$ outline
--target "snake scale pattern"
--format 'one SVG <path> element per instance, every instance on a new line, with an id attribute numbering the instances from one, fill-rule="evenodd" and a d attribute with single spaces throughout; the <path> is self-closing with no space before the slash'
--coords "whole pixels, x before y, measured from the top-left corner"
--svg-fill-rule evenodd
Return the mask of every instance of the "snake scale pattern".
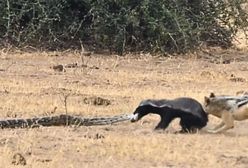
<path id="1" fill-rule="evenodd" d="M 37 117 L 25 119 L 18 119 L 20 118 L 14 119 L 6 119 L 0 120 L 0 128 L 4 129 L 5 128 L 30 128 L 44 126 L 48 127 L 51 126 L 67 126 L 71 125 L 80 126 L 86 126 L 103 125 L 107 125 L 119 122 L 130 120 L 130 115 L 124 114 L 116 116 L 110 117 L 100 117 L 86 118 L 79 116 L 66 115 L 62 114 L 63 115 L 51 116 L 41 117 Z"/>

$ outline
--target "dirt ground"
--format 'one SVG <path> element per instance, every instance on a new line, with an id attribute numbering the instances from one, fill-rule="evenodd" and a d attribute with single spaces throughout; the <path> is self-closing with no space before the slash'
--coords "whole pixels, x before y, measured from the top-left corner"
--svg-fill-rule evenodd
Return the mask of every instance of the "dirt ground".
<path id="1" fill-rule="evenodd" d="M 141 100 L 149 98 L 164 98 L 171 99 L 182 96 L 187 96 L 195 98 L 201 102 L 205 96 L 212 92 L 219 94 L 235 95 L 239 91 L 248 91 L 248 56 L 246 51 L 240 50 L 226 50 L 212 49 L 205 52 L 183 56 L 168 57 L 150 56 L 149 54 L 129 55 L 124 57 L 94 54 L 87 56 L 75 51 L 55 52 L 26 52 L 1 50 L 0 55 L 0 118 L 22 118 L 63 114 L 66 112 L 64 103 L 66 95 L 68 113 L 72 115 L 81 115 L 86 117 L 101 116 L 109 116 L 133 112 Z M 223 134 L 210 134 L 206 132 L 206 128 L 195 134 L 175 134 L 174 132 L 180 129 L 177 119 L 172 123 L 166 131 L 153 131 L 160 118 L 157 115 L 148 115 L 135 124 L 127 121 L 112 125 L 85 127 L 47 127 L 28 129 L 2 129 L 0 136 L 0 167 L 47 167 L 51 168 L 60 167 L 76 168 L 83 167 L 101 167 L 105 168 L 112 167 L 125 168 L 154 167 L 180 167 L 184 168 L 199 167 L 229 168 L 233 167 L 248 167 L 248 121 L 235 122 L 235 128 Z M 207 127 L 211 127 L 221 120 L 211 117 Z M 99 98 L 104 101 L 96 102 Z M 56 68 L 57 64 L 62 66 Z"/>

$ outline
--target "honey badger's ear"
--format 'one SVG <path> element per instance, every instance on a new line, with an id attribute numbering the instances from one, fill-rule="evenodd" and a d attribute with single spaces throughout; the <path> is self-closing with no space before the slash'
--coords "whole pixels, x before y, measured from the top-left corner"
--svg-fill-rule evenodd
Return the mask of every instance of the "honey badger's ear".
<path id="1" fill-rule="evenodd" d="M 207 104 L 211 103 L 210 102 L 210 98 L 209 98 L 205 96 L 204 98 L 204 102 Z"/>
<path id="2" fill-rule="evenodd" d="M 215 94 L 212 92 L 211 92 L 209 97 L 211 98 L 215 97 Z"/>

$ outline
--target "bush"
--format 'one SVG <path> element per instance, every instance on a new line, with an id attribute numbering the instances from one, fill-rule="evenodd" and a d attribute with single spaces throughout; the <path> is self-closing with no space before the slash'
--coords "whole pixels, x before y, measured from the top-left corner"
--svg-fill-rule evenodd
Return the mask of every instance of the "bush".
<path id="1" fill-rule="evenodd" d="M 181 53 L 193 50 L 203 43 L 225 47 L 229 47 L 234 37 L 238 30 L 247 28 L 247 14 L 243 8 L 246 0 L 211 0 L 207 1 L 201 0 L 138 0 L 136 1 L 126 0 L 31 0 L 2 0 L 0 3 L 0 37 L 2 41 L 19 46 L 30 45 L 52 49 L 75 47 L 81 46 L 79 42 L 95 46 L 100 49 L 107 49 L 122 54 L 127 51 L 167 52 L 174 52 Z"/>
<path id="2" fill-rule="evenodd" d="M 48 46 L 57 47 L 70 47 L 66 45 L 69 41 L 74 43 L 79 39 L 74 37 L 80 37 L 85 38 L 89 36 L 89 29 L 91 21 L 92 20 L 88 17 L 88 13 L 91 7 L 87 1 L 75 0 L 71 1 L 67 0 L 2 0 L 5 2 L 0 2 L 0 23 L 1 31 L 0 37 L 16 45 L 30 45 L 41 46 L 50 47 Z"/>

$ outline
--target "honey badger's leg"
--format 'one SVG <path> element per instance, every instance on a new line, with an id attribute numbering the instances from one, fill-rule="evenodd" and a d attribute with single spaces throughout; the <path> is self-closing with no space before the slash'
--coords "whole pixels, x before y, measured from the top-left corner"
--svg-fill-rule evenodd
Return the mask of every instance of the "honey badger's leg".
<path id="1" fill-rule="evenodd" d="M 232 115 L 233 114 L 228 111 L 224 112 L 223 112 L 221 116 L 222 119 L 224 124 L 223 126 L 215 130 L 209 131 L 208 132 L 214 133 L 218 133 L 223 132 L 234 127 L 234 119 Z"/>
<path id="2" fill-rule="evenodd" d="M 163 116 L 162 114 L 161 119 L 161 120 L 155 128 L 155 130 L 160 129 L 166 129 L 170 123 L 174 118 L 167 115 L 165 115 Z"/>
<path id="3" fill-rule="evenodd" d="M 181 130 L 180 129 L 179 133 L 196 133 L 198 129 L 196 125 L 194 124 L 192 123 L 194 123 L 194 119 L 192 118 L 181 118 L 180 122 Z"/>

